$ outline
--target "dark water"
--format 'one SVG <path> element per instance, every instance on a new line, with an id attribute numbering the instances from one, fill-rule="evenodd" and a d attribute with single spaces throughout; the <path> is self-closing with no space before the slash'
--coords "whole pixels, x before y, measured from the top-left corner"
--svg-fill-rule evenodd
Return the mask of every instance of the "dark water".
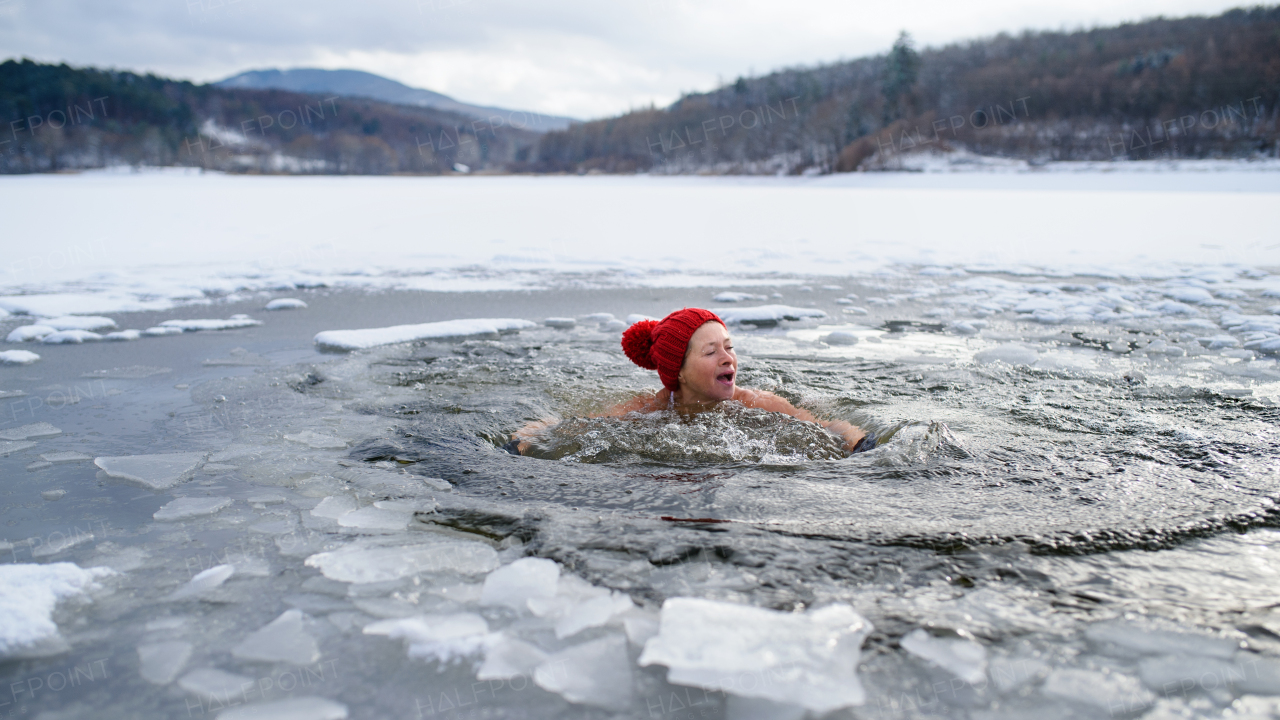
<path id="1" fill-rule="evenodd" d="M 1080 342 L 1070 349 L 1104 358 L 1089 369 L 974 363 L 971 353 L 994 342 L 881 324 L 888 317 L 865 319 L 877 339 L 835 352 L 812 341 L 815 325 L 738 329 L 742 385 L 774 391 L 826 418 L 848 420 L 882 436 L 877 449 L 849 457 L 821 427 L 730 406 L 692 418 L 658 412 L 636 419 L 585 419 L 657 381 L 622 357 L 616 331 L 538 329 L 495 339 L 384 348 L 343 356 L 267 355 L 206 373 L 168 413 L 155 413 L 133 438 L 91 439 L 93 454 L 200 450 L 212 465 L 175 494 L 233 498 L 229 509 L 182 523 L 152 523 L 149 515 L 170 499 L 99 477 L 93 487 L 110 528 L 50 559 L 112 565 L 122 572 L 92 604 L 58 611 L 73 654 L 0 665 L 15 682 L 101 659 L 110 678 L 13 703 L 43 717 L 196 717 L 222 711 L 178 687 L 140 681 L 136 645 L 176 638 L 195 646 L 188 668 L 216 667 L 253 679 L 258 689 L 247 703 L 317 695 L 341 701 L 353 717 L 603 717 L 603 711 L 515 681 L 476 689 L 474 662 L 407 659 L 403 644 L 359 631 L 374 619 L 476 608 L 475 600 L 450 598 L 477 577 L 445 572 L 351 587 L 320 575 L 305 559 L 363 536 L 394 543 L 431 533 L 493 546 L 503 564 L 524 556 L 550 558 L 591 584 L 623 592 L 651 612 L 671 597 L 694 596 L 793 612 L 846 601 L 875 625 L 858 673 L 869 699 L 839 717 L 1213 717 L 1264 706 L 1280 689 L 1280 613 L 1273 612 L 1280 562 L 1275 550 L 1277 407 L 1200 368 L 1132 357 Z M 322 650 L 305 692 L 279 689 L 291 665 L 248 662 L 232 652 L 245 636 L 291 608 L 301 609 Z M 724 694 L 669 686 L 660 667 L 636 668 L 628 717 L 743 717 Z M 981 683 L 904 649 L 904 638 L 920 628 L 936 638 L 982 645 Z M 389 501 L 413 515 L 407 527 L 341 526 L 309 510 L 337 495 L 364 507 Z M 222 563 L 236 564 L 238 575 L 197 602 L 165 599 L 198 572 Z M 500 448 L 525 422 L 562 418 L 524 458 Z M 1009 321 L 1002 338 L 1059 349 L 1063 340 Z M 937 357 L 885 355 L 896 347 L 939 347 Z M 483 610 L 495 627 L 519 621 Z M 571 643 L 544 637 L 552 651 Z"/>

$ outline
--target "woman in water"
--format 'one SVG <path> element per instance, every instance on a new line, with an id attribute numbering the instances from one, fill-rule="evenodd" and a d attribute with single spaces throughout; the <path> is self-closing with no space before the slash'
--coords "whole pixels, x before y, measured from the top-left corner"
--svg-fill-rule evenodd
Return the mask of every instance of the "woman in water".
<path id="1" fill-rule="evenodd" d="M 645 320 L 634 324 L 623 333 L 622 346 L 629 359 L 644 369 L 657 370 L 664 388 L 652 394 L 642 394 L 594 417 L 622 417 L 634 412 L 647 413 L 664 410 L 674 410 L 683 414 L 692 414 L 713 409 L 721 402 L 733 400 L 744 406 L 782 413 L 804 421 L 816 423 L 844 440 L 845 448 L 851 452 L 869 450 L 876 445 L 876 437 L 845 421 L 823 421 L 770 392 L 736 387 L 737 359 L 730 336 L 723 321 L 710 310 L 688 308 L 671 313 L 661 321 Z M 554 421 L 539 421 L 526 426 L 516 433 L 506 449 L 514 454 L 522 453 L 537 432 L 550 425 Z"/>

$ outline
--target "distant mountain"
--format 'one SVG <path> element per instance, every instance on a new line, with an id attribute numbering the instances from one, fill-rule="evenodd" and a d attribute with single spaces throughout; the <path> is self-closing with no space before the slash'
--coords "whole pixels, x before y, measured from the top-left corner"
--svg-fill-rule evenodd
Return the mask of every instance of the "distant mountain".
<path id="1" fill-rule="evenodd" d="M 305 93 L 331 93 L 348 97 L 363 97 L 396 104 L 433 108 L 479 119 L 501 117 L 506 124 L 536 132 L 544 132 L 565 129 L 578 120 L 569 117 L 543 115 L 535 112 L 466 104 L 438 92 L 408 86 L 396 81 L 370 73 L 356 70 L 330 70 L 307 68 L 288 70 L 273 69 L 248 71 L 215 83 L 216 87 L 244 89 L 274 89 Z"/>

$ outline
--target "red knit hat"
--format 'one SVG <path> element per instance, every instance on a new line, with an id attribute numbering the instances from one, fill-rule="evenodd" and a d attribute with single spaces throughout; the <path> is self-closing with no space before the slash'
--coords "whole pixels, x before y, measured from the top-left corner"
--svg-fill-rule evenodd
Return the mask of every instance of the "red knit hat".
<path id="1" fill-rule="evenodd" d="M 642 368 L 658 371 L 663 385 L 673 392 L 679 389 L 678 376 L 684 360 L 690 338 L 701 326 L 708 322 L 725 323 L 716 314 L 708 310 L 696 308 L 686 308 L 672 313 L 660 321 L 646 320 L 635 323 L 623 333 L 621 342 L 626 356 Z"/>

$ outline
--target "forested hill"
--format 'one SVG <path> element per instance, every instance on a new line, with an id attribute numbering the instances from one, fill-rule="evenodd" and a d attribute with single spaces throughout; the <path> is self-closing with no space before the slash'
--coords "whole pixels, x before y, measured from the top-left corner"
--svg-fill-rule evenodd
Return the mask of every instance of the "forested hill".
<path id="1" fill-rule="evenodd" d="M 686 95 L 668 108 L 637 111 L 543 136 L 533 169 L 544 171 L 764 172 L 841 171 L 898 167 L 910 153 L 958 148 L 1037 161 L 1166 157 L 1244 157 L 1276 153 L 1280 79 L 1280 6 L 1228 11 L 1220 16 L 1154 20 L 1077 32 L 1029 32 L 916 51 L 905 36 L 885 55 L 809 68 L 786 69 L 756 78 L 741 78 L 711 92 Z"/>
<path id="2" fill-rule="evenodd" d="M 1079 32 L 1028 32 L 917 51 L 906 34 L 884 55 L 739 79 L 710 92 L 685 95 L 668 108 L 637 111 L 541 135 L 526 130 L 521 118 L 497 116 L 479 119 L 430 108 L 276 90 L 222 88 L 139 74 L 9 60 L 0 68 L 0 172 L 41 172 L 114 165 L 189 165 L 244 172 L 327 173 L 438 173 L 455 171 L 801 173 L 909 167 L 920 152 L 957 150 L 1037 161 L 1172 158 L 1276 156 L 1280 102 L 1280 7 L 1258 7 L 1205 18 L 1159 19 Z"/>
<path id="3" fill-rule="evenodd" d="M 10 60 L 0 67 L 0 172 L 37 172 L 121 165 L 186 165 L 245 172 L 287 172 L 382 174 L 398 172 L 432 173 L 502 168 L 529 158 L 538 135 L 520 128 L 519 118 L 495 117 L 483 120 L 434 109 L 391 104 L 371 100 L 268 90 L 228 89 L 127 72 L 97 70 Z"/>

